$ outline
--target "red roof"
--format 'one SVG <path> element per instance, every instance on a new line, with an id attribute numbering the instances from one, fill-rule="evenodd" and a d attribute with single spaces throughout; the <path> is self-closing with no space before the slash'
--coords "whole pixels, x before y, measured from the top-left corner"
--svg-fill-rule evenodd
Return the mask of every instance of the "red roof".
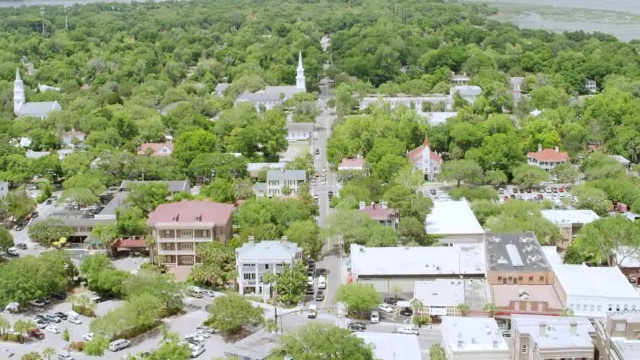
<path id="1" fill-rule="evenodd" d="M 363 159 L 350 159 L 344 158 L 339 165 L 338 169 L 340 170 L 341 168 L 346 169 L 352 169 L 356 168 L 359 169 L 363 169 L 364 167 L 365 160 Z"/>
<path id="2" fill-rule="evenodd" d="M 554 149 L 548 148 L 538 152 L 530 152 L 526 155 L 529 159 L 533 159 L 540 163 L 541 162 L 568 162 L 568 152 L 563 152 L 557 151 Z"/>
<path id="3" fill-rule="evenodd" d="M 158 223 L 168 223 L 173 222 L 181 224 L 198 222 L 203 223 L 226 224 L 230 219 L 235 208 L 233 204 L 218 203 L 205 200 L 184 200 L 184 201 L 159 205 L 154 211 L 150 213 L 146 225 L 153 226 Z"/>
<path id="4" fill-rule="evenodd" d="M 152 155 L 157 156 L 168 156 L 172 153 L 174 148 L 174 144 L 169 142 L 165 143 L 145 143 L 141 145 L 137 155 L 146 155 L 148 150 L 152 150 Z M 168 148 L 170 152 L 161 152 L 161 149 L 165 147 Z"/>
<path id="5" fill-rule="evenodd" d="M 145 248 L 147 247 L 144 240 L 142 239 L 117 239 L 112 245 L 113 247 L 132 248 Z"/>
<path id="6" fill-rule="evenodd" d="M 371 219 L 376 220 L 385 220 L 397 217 L 396 216 L 396 211 L 392 209 L 388 208 L 384 208 L 380 205 L 376 205 L 374 206 L 367 206 L 363 209 L 359 210 L 366 213 Z"/>
<path id="7" fill-rule="evenodd" d="M 422 145 L 415 149 L 410 151 L 407 155 L 411 162 L 414 163 L 419 161 L 422 159 L 422 155 L 423 149 L 427 146 L 428 146 L 430 150 L 431 148 L 427 134 L 425 137 L 424 141 Z M 442 161 L 441 157 L 436 153 L 432 151 L 430 151 L 430 158 L 435 161 L 439 163 L 443 162 Z"/>

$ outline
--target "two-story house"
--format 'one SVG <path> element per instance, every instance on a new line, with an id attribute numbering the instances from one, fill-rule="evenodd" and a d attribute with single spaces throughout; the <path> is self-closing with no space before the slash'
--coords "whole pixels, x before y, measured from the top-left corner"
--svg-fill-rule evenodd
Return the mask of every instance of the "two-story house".
<path id="1" fill-rule="evenodd" d="M 292 122 L 286 124 L 285 128 L 287 131 L 287 139 L 289 142 L 302 141 L 308 141 L 311 139 L 314 128 L 314 123 L 298 123 Z"/>
<path id="2" fill-rule="evenodd" d="M 548 171 L 553 170 L 557 165 L 562 164 L 568 163 L 568 152 L 560 152 L 557 146 L 553 149 L 543 149 L 541 144 L 539 144 L 537 152 L 530 152 L 527 154 L 528 164 L 537 166 Z"/>
<path id="3" fill-rule="evenodd" d="M 216 241 L 225 243 L 233 236 L 232 223 L 232 215 L 234 211 L 234 205 L 230 204 L 217 203 L 205 200 L 191 200 L 159 205 L 154 211 L 150 213 L 147 222 L 149 230 L 149 235 L 156 239 L 156 244 L 153 250 L 154 255 L 163 257 L 162 263 L 169 266 L 192 266 L 201 260 L 195 255 L 198 244 Z"/>
<path id="4" fill-rule="evenodd" d="M 388 207 L 388 203 L 383 201 L 380 204 L 372 203 L 371 206 L 366 206 L 366 202 L 362 201 L 359 204 L 359 210 L 367 214 L 372 220 L 376 221 L 382 225 L 390 227 L 397 229 L 399 224 L 399 215 L 397 211 Z"/>
<path id="5" fill-rule="evenodd" d="M 286 266 L 302 259 L 302 249 L 295 243 L 290 243 L 285 235 L 281 240 L 255 242 L 254 237 L 250 236 L 249 241 L 236 250 L 236 267 L 238 274 L 239 293 L 242 295 L 248 293 L 261 294 L 263 289 L 263 276 L 266 274 L 277 274 L 283 271 Z"/>
<path id="6" fill-rule="evenodd" d="M 171 155 L 174 149 L 174 144 L 171 142 L 166 142 L 164 143 L 147 143 L 141 144 L 138 154 L 139 155 L 163 156 L 167 156 Z"/>
<path id="7" fill-rule="evenodd" d="M 306 172 L 303 170 L 285 170 L 284 168 L 279 170 L 268 170 L 266 180 L 266 193 L 267 197 L 281 196 L 285 196 L 287 192 L 285 189 L 289 189 L 291 195 L 297 195 L 299 186 L 307 180 Z"/>

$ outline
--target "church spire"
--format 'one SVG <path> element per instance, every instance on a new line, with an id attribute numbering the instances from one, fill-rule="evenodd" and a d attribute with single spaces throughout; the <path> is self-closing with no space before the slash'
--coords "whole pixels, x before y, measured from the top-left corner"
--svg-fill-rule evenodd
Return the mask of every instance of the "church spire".
<path id="1" fill-rule="evenodd" d="M 299 54 L 299 58 L 297 70 L 296 83 L 296 89 L 306 92 L 306 82 L 302 60 L 302 55 L 300 50 Z"/>
<path id="2" fill-rule="evenodd" d="M 16 70 L 16 77 L 14 83 L 14 113 L 17 114 L 25 102 L 25 94 L 23 80 L 22 82 L 20 75 L 18 67 Z"/>

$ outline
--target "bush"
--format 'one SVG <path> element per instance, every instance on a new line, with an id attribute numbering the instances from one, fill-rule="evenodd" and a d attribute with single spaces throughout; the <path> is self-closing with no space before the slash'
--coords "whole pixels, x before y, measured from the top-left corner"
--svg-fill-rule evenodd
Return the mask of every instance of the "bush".
<path id="1" fill-rule="evenodd" d="M 17 334 L 3 334 L 0 338 L 2 341 L 15 342 L 20 342 L 20 336 Z"/>
<path id="2" fill-rule="evenodd" d="M 109 343 L 109 340 L 102 336 L 96 336 L 90 341 L 84 344 L 84 351 L 87 355 L 96 356 L 103 356 L 105 351 L 108 347 Z"/>
<path id="3" fill-rule="evenodd" d="M 82 306 L 76 305 L 74 305 L 71 309 L 81 315 L 89 317 L 96 317 L 95 311 L 91 309 Z"/>
<path id="4" fill-rule="evenodd" d="M 85 346 L 85 343 L 82 341 L 78 341 L 76 342 L 71 342 L 69 346 L 70 349 L 75 351 L 82 352 Z"/>

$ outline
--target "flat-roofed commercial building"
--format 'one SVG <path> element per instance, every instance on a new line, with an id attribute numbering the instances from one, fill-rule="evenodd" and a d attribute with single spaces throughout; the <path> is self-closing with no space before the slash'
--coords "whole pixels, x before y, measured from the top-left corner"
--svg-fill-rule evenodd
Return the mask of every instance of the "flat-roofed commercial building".
<path id="1" fill-rule="evenodd" d="M 459 305 L 466 304 L 472 310 L 481 310 L 488 300 L 487 282 L 483 279 L 433 279 L 415 282 L 414 299 L 419 301 L 422 307 L 418 312 L 425 317 L 430 316 L 434 319 L 444 316 L 461 316 Z"/>
<path id="2" fill-rule="evenodd" d="M 510 355 L 509 348 L 495 320 L 491 318 L 457 317 L 445 317 L 440 325 L 442 336 L 442 343 L 446 356 L 448 360 L 510 360 Z"/>
<path id="3" fill-rule="evenodd" d="M 640 312 L 636 311 L 629 311 L 625 312 L 614 312 L 608 313 L 606 318 L 602 319 L 596 319 L 595 323 L 596 333 L 596 359 L 607 360 L 636 360 L 640 359 Z"/>
<path id="4" fill-rule="evenodd" d="M 480 243 L 484 242 L 485 232 L 472 211 L 468 201 L 464 200 L 457 201 L 435 201 L 433 209 L 426 219 L 426 230 L 427 234 L 437 236 L 441 244 Z"/>
<path id="5" fill-rule="evenodd" d="M 587 318 L 571 317 L 527 315 L 513 315 L 511 321 L 512 327 L 511 336 L 512 340 L 511 355 L 511 360 L 536 360 L 559 359 L 575 359 L 594 360 L 594 346 L 595 330 Z"/>
<path id="6" fill-rule="evenodd" d="M 378 360 L 422 360 L 421 348 L 417 336 L 409 336 L 401 334 L 396 334 L 369 332 L 356 332 L 355 335 L 363 339 L 366 344 L 374 346 L 373 347 L 374 358 Z"/>
<path id="7" fill-rule="evenodd" d="M 462 244 L 445 247 L 368 247 L 352 244 L 350 249 L 351 265 L 351 272 L 349 278 L 354 282 L 373 285 L 379 292 L 390 293 L 393 286 L 399 286 L 403 293 L 413 293 L 416 281 L 440 278 L 458 279 L 463 278 L 484 278 L 486 269 L 483 244 Z"/>
<path id="8" fill-rule="evenodd" d="M 558 245 L 563 248 L 567 248 L 571 243 L 572 239 L 583 226 L 592 222 L 600 218 L 594 211 L 590 210 L 542 210 L 541 213 L 545 218 L 558 226 L 561 232 L 562 238 L 562 243 Z"/>

